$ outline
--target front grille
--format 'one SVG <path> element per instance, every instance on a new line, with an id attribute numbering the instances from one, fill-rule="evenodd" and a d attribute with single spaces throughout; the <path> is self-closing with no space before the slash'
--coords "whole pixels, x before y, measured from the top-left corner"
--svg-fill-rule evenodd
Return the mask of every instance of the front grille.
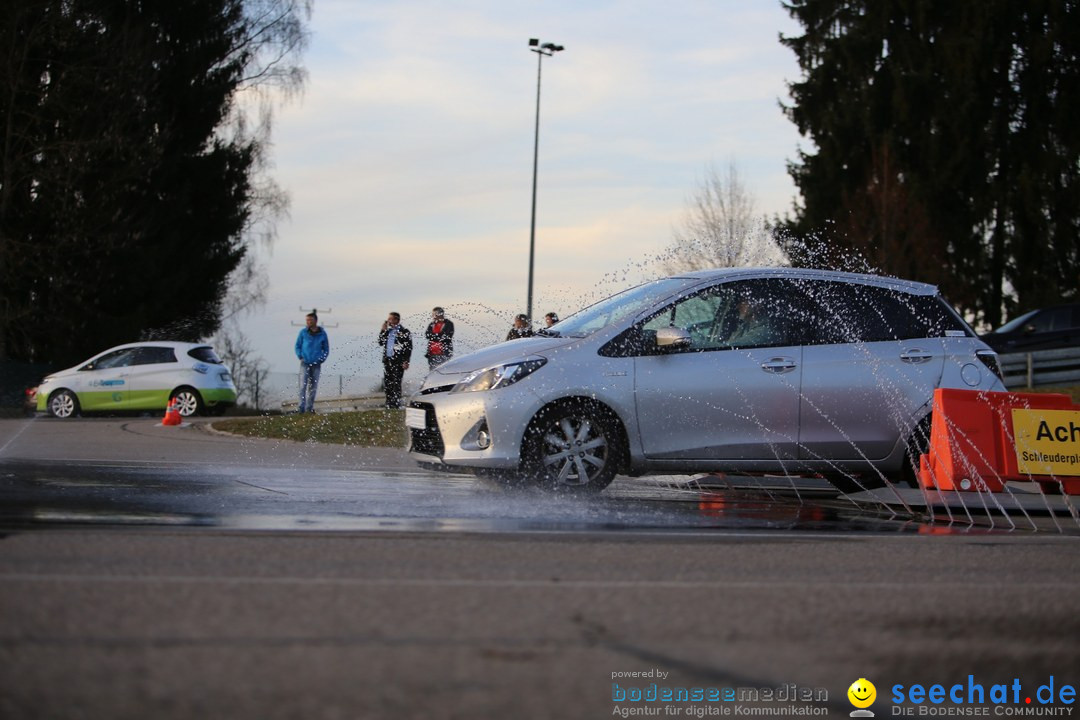
<path id="1" fill-rule="evenodd" d="M 411 444 L 410 451 L 418 453 L 442 458 L 444 452 L 444 444 L 437 424 L 434 407 L 428 403 L 412 402 L 409 407 L 421 409 L 425 411 L 425 429 L 410 428 L 411 438 Z"/>

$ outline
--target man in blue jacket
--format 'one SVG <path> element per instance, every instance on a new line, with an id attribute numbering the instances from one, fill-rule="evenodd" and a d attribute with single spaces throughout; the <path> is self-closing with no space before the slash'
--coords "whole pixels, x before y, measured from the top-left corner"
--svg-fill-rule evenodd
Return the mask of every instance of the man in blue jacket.
<path id="1" fill-rule="evenodd" d="M 329 341 L 325 329 L 318 325 L 317 313 L 307 313 L 305 320 L 306 327 L 299 332 L 295 346 L 295 351 L 300 363 L 300 372 L 299 413 L 314 412 L 314 405 L 322 364 L 329 356 Z"/>

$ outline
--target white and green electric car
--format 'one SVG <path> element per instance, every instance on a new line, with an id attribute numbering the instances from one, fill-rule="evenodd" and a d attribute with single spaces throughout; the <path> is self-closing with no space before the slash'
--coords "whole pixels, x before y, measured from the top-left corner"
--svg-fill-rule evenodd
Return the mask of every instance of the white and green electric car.
<path id="1" fill-rule="evenodd" d="M 37 390 L 37 410 L 59 418 L 68 418 L 82 413 L 118 411 L 165 410 L 173 398 L 177 401 L 181 416 L 188 417 L 200 413 L 219 414 L 236 403 L 237 393 L 229 371 L 210 345 L 193 343 L 153 341 L 121 345 L 105 351 L 76 366 L 47 376 Z"/>

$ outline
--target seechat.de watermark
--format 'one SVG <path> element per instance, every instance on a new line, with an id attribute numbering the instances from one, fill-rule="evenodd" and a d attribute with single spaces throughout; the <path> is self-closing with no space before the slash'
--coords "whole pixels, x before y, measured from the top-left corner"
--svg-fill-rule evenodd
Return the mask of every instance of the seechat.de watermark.
<path id="1" fill-rule="evenodd" d="M 903 717 L 1043 717 L 1068 717 L 1072 715 L 1076 699 L 1076 687 L 1051 676 L 1032 690 L 1025 687 L 1020 678 L 1013 678 L 1008 682 L 987 685 L 977 680 L 974 675 L 968 675 L 966 680 L 960 682 L 933 684 L 895 684 L 891 686 L 891 715 Z"/>

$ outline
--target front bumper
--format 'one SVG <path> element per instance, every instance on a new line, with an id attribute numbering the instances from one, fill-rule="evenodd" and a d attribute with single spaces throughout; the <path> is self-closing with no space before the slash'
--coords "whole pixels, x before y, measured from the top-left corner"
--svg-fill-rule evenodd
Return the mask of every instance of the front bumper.
<path id="1" fill-rule="evenodd" d="M 237 391 L 233 388 L 210 388 L 199 391 L 205 404 L 209 407 L 224 406 L 228 407 L 236 404 L 237 398 Z"/>
<path id="2" fill-rule="evenodd" d="M 533 392 L 513 387 L 488 392 L 440 393 L 413 395 L 407 406 L 422 411 L 424 428 L 410 427 L 410 457 L 421 463 L 483 469 L 513 470 L 519 468 L 521 444 L 528 422 L 543 405 Z M 486 433 L 490 441 L 486 448 L 482 433 Z"/>

